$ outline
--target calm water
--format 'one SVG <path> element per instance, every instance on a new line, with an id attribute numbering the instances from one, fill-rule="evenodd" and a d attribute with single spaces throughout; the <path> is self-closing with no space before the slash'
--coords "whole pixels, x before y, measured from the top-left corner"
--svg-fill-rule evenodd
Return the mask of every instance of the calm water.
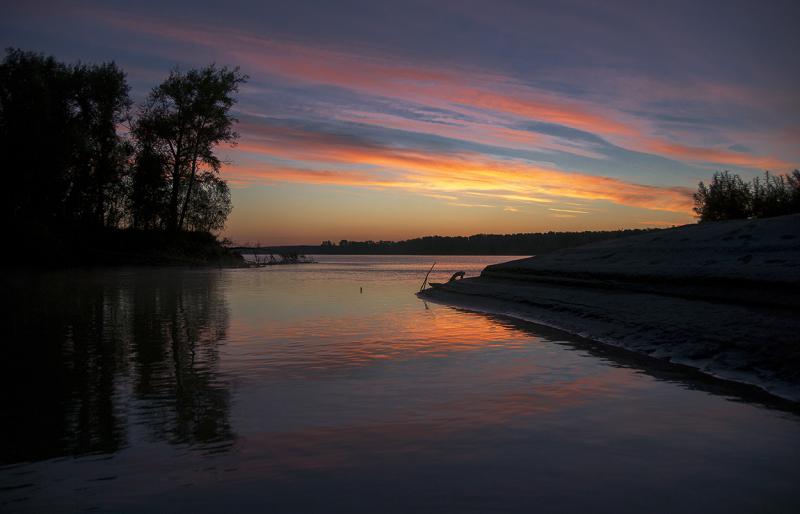
<path id="1" fill-rule="evenodd" d="M 4 313 L 11 334 L 2 343 L 2 444 L 0 454 L 0 510 L 39 512 L 73 511 L 152 512 L 170 511 L 357 512 L 800 512 L 800 417 L 798 411 L 749 391 L 617 351 L 611 351 L 552 330 L 424 302 L 413 295 L 434 257 L 326 257 L 318 264 L 247 270 L 124 270 L 2 277 L 13 304 Z M 440 257 L 433 279 L 441 280 L 460 268 L 471 275 L 502 257 Z"/>

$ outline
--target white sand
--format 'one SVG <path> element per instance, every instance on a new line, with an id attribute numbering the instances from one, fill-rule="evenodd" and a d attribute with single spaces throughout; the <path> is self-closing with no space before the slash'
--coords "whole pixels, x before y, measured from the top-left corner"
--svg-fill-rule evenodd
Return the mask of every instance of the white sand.
<path id="1" fill-rule="evenodd" d="M 468 279 L 423 293 L 427 298 L 476 310 L 504 314 L 550 326 L 599 341 L 693 367 L 719 377 L 754 384 L 778 396 L 800 402 L 800 214 L 769 219 L 735 221 L 693 225 L 589 245 L 487 267 L 479 278 Z"/>

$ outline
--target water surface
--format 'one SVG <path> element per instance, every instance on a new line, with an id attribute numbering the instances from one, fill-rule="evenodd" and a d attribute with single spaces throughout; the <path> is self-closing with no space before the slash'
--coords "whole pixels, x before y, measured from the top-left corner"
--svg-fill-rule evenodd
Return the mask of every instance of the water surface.
<path id="1" fill-rule="evenodd" d="M 800 418 L 796 409 L 751 391 L 540 327 L 425 302 L 413 296 L 432 261 L 439 261 L 431 279 L 441 280 L 460 269 L 471 275 L 504 257 L 322 256 L 319 264 L 239 270 L 132 269 L 4 276 L 3 281 L 14 302 L 4 313 L 10 336 L 2 343 L 3 429 L 0 457 L 0 510 L 27 512 L 84 511 L 141 512 L 259 510 L 270 512 L 794 512 L 800 503 Z"/>

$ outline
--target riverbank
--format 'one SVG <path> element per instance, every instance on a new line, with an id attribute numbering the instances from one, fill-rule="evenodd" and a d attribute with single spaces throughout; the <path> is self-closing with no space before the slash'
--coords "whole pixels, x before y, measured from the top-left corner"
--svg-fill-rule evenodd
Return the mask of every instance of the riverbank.
<path id="1" fill-rule="evenodd" d="M 212 234 L 201 232 L 188 232 L 172 233 L 161 231 L 153 231 L 105 229 L 93 230 L 65 228 L 56 232 L 40 226 L 19 227 L 12 239 L 16 241 L 17 252 L 3 255 L 4 263 L 10 267 L 50 269 L 81 267 L 145 266 L 201 266 L 224 267 L 248 267 L 241 255 L 227 248 Z"/>
<path id="2" fill-rule="evenodd" d="M 451 283 L 420 293 L 425 298 L 474 310 L 503 314 L 557 328 L 602 342 L 699 369 L 717 377 L 753 384 L 781 397 L 800 402 L 800 318 L 798 314 L 800 282 L 800 214 L 769 219 L 732 221 L 691 225 L 618 240 L 612 240 L 486 267 L 479 277 Z"/>

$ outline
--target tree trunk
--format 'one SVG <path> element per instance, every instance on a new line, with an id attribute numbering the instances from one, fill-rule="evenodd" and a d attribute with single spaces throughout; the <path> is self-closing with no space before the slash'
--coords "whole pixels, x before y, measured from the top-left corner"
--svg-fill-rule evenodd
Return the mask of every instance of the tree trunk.
<path id="1" fill-rule="evenodd" d="M 179 230 L 182 230 L 187 209 L 191 196 L 196 177 L 198 154 L 199 139 L 206 125 L 205 121 L 201 121 L 197 128 L 191 156 L 192 160 L 192 166 L 186 193 L 181 210 L 178 226 Z"/>
<path id="2" fill-rule="evenodd" d="M 172 173 L 172 188 L 170 200 L 169 225 L 169 230 L 175 233 L 178 229 L 177 221 L 178 211 L 178 197 L 180 185 L 179 167 L 176 163 Z"/>
<path id="3" fill-rule="evenodd" d="M 111 165 L 106 157 L 111 151 L 107 145 L 101 145 L 101 154 L 99 157 L 96 169 L 96 186 L 95 211 L 94 215 L 96 224 L 101 228 L 105 228 L 105 193 L 107 178 L 109 174 L 108 171 Z"/>
<path id="4" fill-rule="evenodd" d="M 196 175 L 197 161 L 196 156 L 192 162 L 192 166 L 191 175 L 190 175 L 186 193 L 182 206 L 178 223 L 178 230 L 182 230 L 185 218 L 187 207 L 189 203 Z"/>
<path id="5" fill-rule="evenodd" d="M 179 229 L 178 222 L 178 208 L 179 200 L 180 180 L 181 150 L 181 141 L 179 139 L 176 145 L 174 153 L 174 159 L 172 175 L 172 187 L 170 199 L 169 222 L 169 230 L 176 233 Z"/>

